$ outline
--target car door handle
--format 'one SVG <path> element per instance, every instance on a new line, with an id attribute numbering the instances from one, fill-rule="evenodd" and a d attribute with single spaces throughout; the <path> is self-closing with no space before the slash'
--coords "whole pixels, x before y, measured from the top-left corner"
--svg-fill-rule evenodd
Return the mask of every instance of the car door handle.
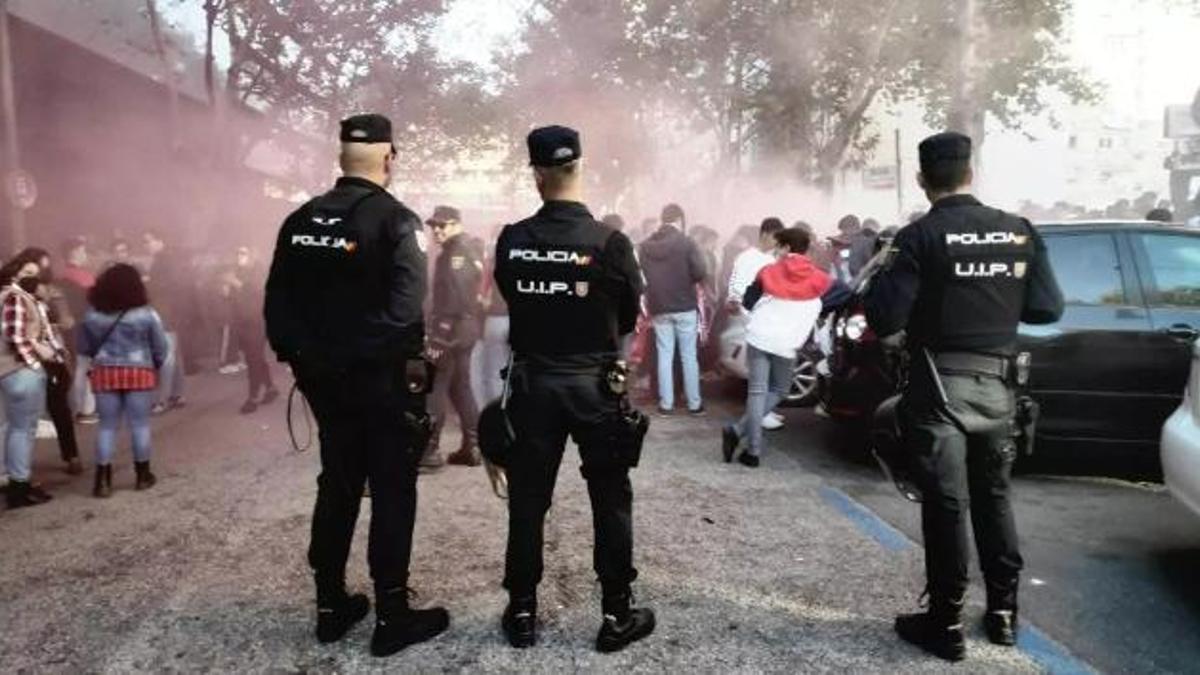
<path id="1" fill-rule="evenodd" d="M 1171 337 L 1186 340 L 1195 340 L 1200 334 L 1200 330 L 1194 328 L 1186 324 L 1177 324 L 1163 330 L 1163 332 Z"/>

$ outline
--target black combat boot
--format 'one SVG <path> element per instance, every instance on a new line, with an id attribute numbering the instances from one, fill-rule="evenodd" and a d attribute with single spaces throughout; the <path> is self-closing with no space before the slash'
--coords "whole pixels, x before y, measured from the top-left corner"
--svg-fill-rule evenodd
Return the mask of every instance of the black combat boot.
<path id="1" fill-rule="evenodd" d="M 520 596 L 511 596 L 502 618 L 502 628 L 511 646 L 520 649 L 531 647 L 535 645 L 537 640 L 537 600 L 535 595 Z"/>
<path id="2" fill-rule="evenodd" d="M 47 493 L 39 486 L 34 485 L 27 481 L 10 480 L 7 487 L 6 500 L 8 509 L 14 509 L 43 504 L 51 500 L 52 496 Z"/>
<path id="3" fill-rule="evenodd" d="M 370 608 L 370 602 L 366 595 L 361 594 L 349 595 L 345 589 L 343 580 L 337 579 L 325 580 L 320 577 L 316 578 L 318 611 L 316 633 L 318 641 L 323 644 L 329 644 L 341 640 L 353 626 L 366 617 Z"/>
<path id="4" fill-rule="evenodd" d="M 895 629 L 901 638 L 944 660 L 951 661 L 960 661 L 966 658 L 966 647 L 962 622 L 963 600 L 953 601 L 948 599 L 931 596 L 929 609 L 924 613 L 899 616 L 895 622 Z"/>
<path id="5" fill-rule="evenodd" d="M 136 481 L 135 490 L 144 490 L 152 488 L 157 482 L 156 476 L 150 471 L 150 461 L 143 462 L 135 462 Z"/>
<path id="6" fill-rule="evenodd" d="M 1017 638 L 1018 624 L 1017 597 L 1017 580 L 1003 584 L 988 584 L 987 593 L 987 611 L 984 617 L 984 626 L 988 639 L 994 644 L 1004 646 L 1015 646 Z"/>
<path id="7" fill-rule="evenodd" d="M 376 603 L 377 621 L 371 644 L 371 654 L 377 657 L 391 656 L 409 646 L 430 640 L 445 631 L 449 625 L 449 614 L 445 609 L 439 607 L 421 610 L 413 609 L 409 606 L 409 590 L 403 586 L 383 592 L 377 592 Z"/>
<path id="8" fill-rule="evenodd" d="M 603 622 L 597 638 L 596 649 L 603 653 L 610 653 L 619 651 L 633 643 L 647 637 L 654 631 L 656 624 L 655 616 L 652 610 L 644 608 L 631 608 L 632 595 L 628 590 L 618 594 L 607 595 L 602 599 Z"/>
<path id="9" fill-rule="evenodd" d="M 106 498 L 112 496 L 112 469 L 111 464 L 101 465 L 97 463 L 93 491 L 93 495 L 98 498 Z"/>

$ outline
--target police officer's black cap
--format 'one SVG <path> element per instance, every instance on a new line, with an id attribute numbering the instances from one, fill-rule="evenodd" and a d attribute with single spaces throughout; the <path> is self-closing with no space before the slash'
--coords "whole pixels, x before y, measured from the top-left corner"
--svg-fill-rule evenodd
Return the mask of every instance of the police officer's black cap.
<path id="1" fill-rule="evenodd" d="M 393 143 L 392 124 L 386 116 L 378 114 L 362 114 L 349 117 L 341 121 L 340 141 L 344 143 Z"/>
<path id="2" fill-rule="evenodd" d="M 461 214 L 458 209 L 450 206 L 436 206 L 432 216 L 426 220 L 426 225 L 432 226 L 443 225 L 450 223 L 454 223 L 461 222 Z"/>
<path id="3" fill-rule="evenodd" d="M 580 159 L 582 155 L 579 132 L 563 126 L 549 126 L 533 130 L 527 137 L 527 143 L 530 159 L 530 165 L 538 167 L 552 167 L 565 165 Z"/>
<path id="4" fill-rule="evenodd" d="M 971 160 L 972 142 L 969 136 L 956 132 L 944 132 L 926 138 L 919 145 L 919 157 L 921 165 L 930 165 L 950 161 L 967 161 Z"/>

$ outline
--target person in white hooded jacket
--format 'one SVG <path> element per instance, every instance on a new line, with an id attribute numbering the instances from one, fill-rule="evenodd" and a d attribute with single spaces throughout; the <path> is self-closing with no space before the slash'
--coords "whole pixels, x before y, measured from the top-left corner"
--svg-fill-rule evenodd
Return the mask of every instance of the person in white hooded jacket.
<path id="1" fill-rule="evenodd" d="M 797 352 L 805 343 L 822 311 L 822 296 L 833 287 L 833 280 L 806 256 L 811 240 L 810 233 L 795 227 L 777 233 L 779 259 L 761 270 L 743 297 L 743 305 L 750 314 L 746 333 L 748 389 L 746 412 L 739 421 L 723 428 L 723 454 L 725 462 L 731 462 L 738 447 L 745 442 L 745 449 L 738 457 L 739 462 L 750 467 L 758 467 L 762 444 L 762 422 L 764 414 L 777 406 L 789 393 Z"/>

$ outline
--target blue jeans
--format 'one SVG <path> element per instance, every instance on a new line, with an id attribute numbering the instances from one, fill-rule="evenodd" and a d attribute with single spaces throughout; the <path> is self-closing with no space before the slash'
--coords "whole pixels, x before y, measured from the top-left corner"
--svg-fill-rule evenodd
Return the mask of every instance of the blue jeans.
<path id="1" fill-rule="evenodd" d="M 739 436 L 747 439 L 747 452 L 753 456 L 760 456 L 763 432 L 762 427 L 763 417 L 777 406 L 790 392 L 794 367 L 794 360 L 757 349 L 751 345 L 747 345 L 748 394 L 745 413 L 736 426 Z"/>
<path id="2" fill-rule="evenodd" d="M 662 410 L 671 410 L 674 406 L 674 356 L 677 343 L 682 366 L 684 390 L 689 410 L 699 410 L 702 406 L 700 387 L 700 373 L 697 353 L 698 343 L 698 311 L 655 315 L 652 319 L 656 339 L 659 398 L 659 405 Z"/>
<path id="3" fill-rule="evenodd" d="M 170 399 L 179 399 L 183 398 L 184 377 L 178 333 L 172 331 L 166 333 L 168 345 L 168 355 L 159 371 L 160 383 L 158 390 L 157 402 L 166 404 Z"/>
<path id="4" fill-rule="evenodd" d="M 10 479 L 25 482 L 30 481 L 33 450 L 35 445 L 37 424 L 46 402 L 47 377 L 44 370 L 24 367 L 0 379 L 0 389 L 3 393 L 7 425 L 5 436 L 5 466 Z"/>
<path id="5" fill-rule="evenodd" d="M 99 416 L 99 427 L 97 436 L 96 465 L 110 465 L 115 452 L 116 440 L 122 418 L 127 418 L 131 433 L 135 462 L 146 462 L 150 460 L 151 452 L 151 432 L 150 421 L 151 409 L 156 399 L 156 392 L 152 390 L 145 391 L 111 391 L 95 393 L 97 411 Z"/>
<path id="6" fill-rule="evenodd" d="M 91 367 L 91 359 L 83 355 L 76 355 L 75 366 L 70 400 L 73 412 L 83 415 L 90 415 L 95 413 L 95 400 L 88 377 L 88 373 Z"/>
<path id="7" fill-rule="evenodd" d="M 485 319 L 482 339 L 480 343 L 481 355 L 482 392 L 485 405 L 502 396 L 503 384 L 501 372 L 507 365 L 510 351 L 509 342 L 509 316 L 490 316 Z"/>

